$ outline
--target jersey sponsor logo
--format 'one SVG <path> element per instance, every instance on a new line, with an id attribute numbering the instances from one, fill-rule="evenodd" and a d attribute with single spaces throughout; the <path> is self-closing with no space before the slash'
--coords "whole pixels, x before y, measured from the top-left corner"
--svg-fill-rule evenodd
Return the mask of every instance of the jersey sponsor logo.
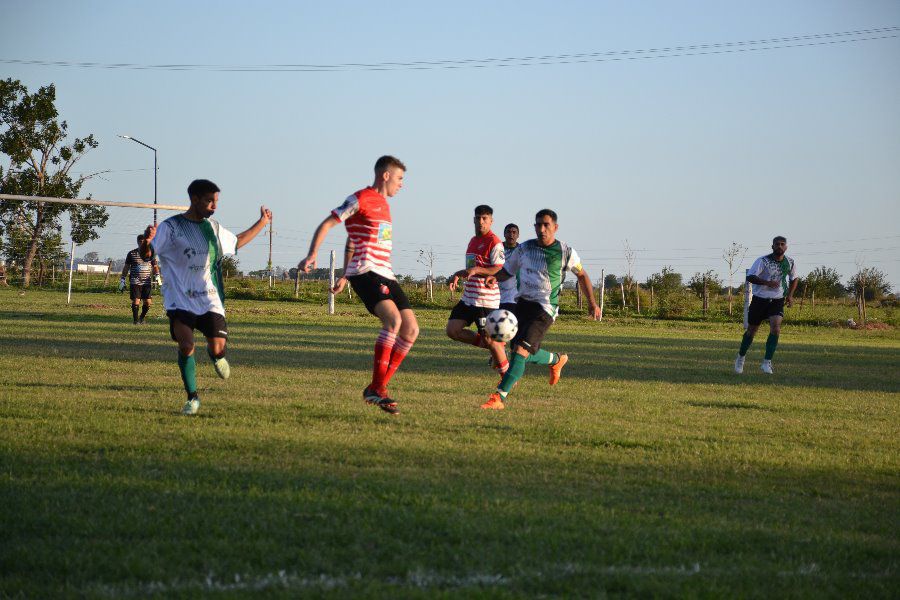
<path id="1" fill-rule="evenodd" d="M 466 263 L 465 263 L 467 268 L 471 268 L 476 266 L 476 255 L 473 253 L 467 253 L 466 256 Z"/>
<path id="2" fill-rule="evenodd" d="M 379 241 L 388 241 L 392 240 L 392 223 L 380 223 L 379 225 L 377 237 Z"/>
<path id="3" fill-rule="evenodd" d="M 188 247 L 190 248 L 185 248 L 183 252 L 185 256 L 186 256 L 190 259 L 196 256 L 198 252 L 193 248 Z"/>

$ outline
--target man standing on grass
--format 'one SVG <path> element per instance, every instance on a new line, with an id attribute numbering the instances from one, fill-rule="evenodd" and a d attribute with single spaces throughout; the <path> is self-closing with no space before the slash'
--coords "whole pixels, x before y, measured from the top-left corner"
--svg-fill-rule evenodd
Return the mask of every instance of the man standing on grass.
<path id="1" fill-rule="evenodd" d="M 483 275 L 469 277 L 465 269 L 453 274 L 449 280 L 450 291 L 456 291 L 460 278 L 466 278 L 461 299 L 452 310 L 446 326 L 446 334 L 452 339 L 478 347 L 487 348 L 492 356 L 492 364 L 501 376 L 506 372 L 508 365 L 504 345 L 491 339 L 484 330 L 488 314 L 500 306 L 500 291 L 496 284 L 488 286 Z M 483 267 L 487 275 L 494 275 L 502 268 L 504 261 L 503 243 L 491 230 L 493 222 L 493 209 L 486 205 L 480 205 L 475 208 L 474 215 L 475 235 L 469 242 L 466 253 L 466 268 Z M 476 333 L 467 327 L 474 322 L 476 326 Z"/>
<path id="2" fill-rule="evenodd" d="M 346 248 L 352 251 L 352 256 L 343 276 L 336 283 L 333 293 L 340 294 L 348 281 L 371 314 L 379 318 L 382 328 L 375 344 L 372 381 L 364 389 L 362 394 L 366 404 L 373 404 L 392 415 L 399 413 L 396 401 L 389 397 L 387 388 L 391 379 L 403 361 L 419 334 L 419 327 L 414 313 L 391 268 L 392 236 L 392 222 L 388 198 L 392 198 L 402 187 L 406 166 L 394 156 L 382 156 L 374 164 L 375 177 L 372 185 L 350 195 L 322 221 L 315 231 L 308 254 L 299 264 L 299 271 L 307 273 L 315 268 L 317 253 L 329 230 L 341 222 L 345 223 L 349 239 Z"/>
<path id="3" fill-rule="evenodd" d="M 131 305 L 134 325 L 144 325 L 146 315 L 152 303 L 151 294 L 152 283 L 161 284 L 159 266 L 155 255 L 150 255 L 145 259 L 141 252 L 141 246 L 145 236 L 142 234 L 137 236 L 138 247 L 132 250 L 127 254 L 120 280 L 119 291 L 124 290 L 126 283 L 126 273 L 129 277 Z"/>
<path id="4" fill-rule="evenodd" d="M 497 389 L 480 408 L 485 409 L 505 409 L 504 401 L 518 380 L 523 376 L 526 363 L 549 365 L 549 382 L 551 386 L 559 381 L 562 369 L 568 360 L 567 354 L 555 354 L 539 348 L 544 336 L 558 315 L 559 294 L 566 270 L 575 274 L 589 302 L 589 315 L 594 319 L 600 318 L 600 309 L 594 298 L 591 281 L 576 251 L 555 237 L 558 227 L 557 213 L 549 209 L 543 209 L 536 214 L 535 223 L 536 239 L 524 242 L 506 261 L 503 268 L 494 276 L 487 276 L 488 284 L 495 280 L 504 281 L 519 274 L 519 292 L 515 311 L 519 324 L 518 332 L 511 342 L 513 352 L 509 367 Z M 468 276 L 486 274 L 486 269 L 475 267 L 467 270 Z"/>
<path id="5" fill-rule="evenodd" d="M 225 318 L 223 281 L 220 264 L 224 256 L 231 255 L 255 238 L 271 219 L 273 213 L 264 206 L 260 207 L 260 217 L 248 230 L 236 235 L 223 227 L 211 217 L 217 208 L 220 189 L 211 181 L 200 179 L 192 182 L 187 189 L 191 205 L 187 212 L 168 218 L 157 226 L 148 226 L 140 251 L 145 257 L 153 250 L 162 260 L 164 305 L 170 322 L 170 335 L 178 345 L 178 364 L 187 397 L 182 413 L 186 415 L 196 415 L 200 406 L 196 383 L 194 330 L 198 329 L 206 336 L 208 353 L 220 378 L 227 379 L 230 374 L 230 367 L 225 355 L 228 332 Z"/>
<path id="6" fill-rule="evenodd" d="M 518 293 L 518 272 L 515 276 L 499 282 L 500 294 L 500 308 L 515 313 L 516 299 Z M 518 240 L 520 233 L 518 225 L 511 223 L 505 226 L 504 231 L 504 251 L 505 257 L 511 256 L 519 246 Z"/>
<path id="7" fill-rule="evenodd" d="M 772 361 L 778 342 L 785 306 L 791 307 L 793 300 L 793 295 L 799 282 L 794 260 L 786 256 L 787 242 L 785 237 L 778 236 L 773 239 L 772 253 L 758 258 L 751 267 L 746 278 L 747 283 L 752 284 L 752 298 L 748 313 L 748 327 L 742 339 L 738 355 L 734 364 L 734 371 L 739 374 L 743 372 L 746 355 L 757 331 L 763 320 L 769 320 L 770 330 L 765 347 L 765 355 L 760 367 L 763 373 L 773 374 Z"/>

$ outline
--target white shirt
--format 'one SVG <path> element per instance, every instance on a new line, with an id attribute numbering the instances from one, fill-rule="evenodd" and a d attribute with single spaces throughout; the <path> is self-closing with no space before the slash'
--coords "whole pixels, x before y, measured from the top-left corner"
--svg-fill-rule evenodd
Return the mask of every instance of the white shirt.
<path id="1" fill-rule="evenodd" d="M 797 278 L 796 266 L 793 260 L 785 255 L 780 262 L 774 259 L 773 255 L 769 254 L 758 258 L 751 266 L 747 274 L 749 276 L 755 276 L 768 281 L 776 280 L 781 282 L 780 286 L 773 288 L 757 284 L 752 284 L 752 295 L 768 299 L 776 299 L 785 297 L 789 288 L 789 284 Z"/>
<path id="2" fill-rule="evenodd" d="M 227 255 L 234 255 L 237 250 L 237 236 L 212 219 L 205 219 L 200 222 L 191 221 L 182 215 L 176 215 L 161 222 L 151 243 L 159 259 L 164 282 L 162 289 L 165 310 L 181 309 L 197 315 L 213 312 L 224 316 L 224 293 L 220 267 L 221 259 Z"/>

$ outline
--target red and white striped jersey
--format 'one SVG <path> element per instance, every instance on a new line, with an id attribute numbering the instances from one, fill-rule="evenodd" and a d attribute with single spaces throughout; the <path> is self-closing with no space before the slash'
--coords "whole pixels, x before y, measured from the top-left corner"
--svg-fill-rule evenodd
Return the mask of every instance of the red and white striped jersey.
<path id="1" fill-rule="evenodd" d="M 347 197 L 343 204 L 333 210 L 331 214 L 344 223 L 354 248 L 352 257 L 347 267 L 346 276 L 352 276 L 372 271 L 391 280 L 395 280 L 391 265 L 392 237 L 392 223 L 389 204 L 384 197 L 371 188 L 365 188 Z"/>
<path id="2" fill-rule="evenodd" d="M 474 236 L 470 241 L 466 253 L 466 268 L 475 267 L 491 267 L 502 266 L 505 262 L 503 241 L 491 231 L 483 236 Z M 461 301 L 468 305 L 490 308 L 498 308 L 500 303 L 500 289 L 496 284 L 492 287 L 486 287 L 484 277 L 471 277 L 466 280 Z"/>

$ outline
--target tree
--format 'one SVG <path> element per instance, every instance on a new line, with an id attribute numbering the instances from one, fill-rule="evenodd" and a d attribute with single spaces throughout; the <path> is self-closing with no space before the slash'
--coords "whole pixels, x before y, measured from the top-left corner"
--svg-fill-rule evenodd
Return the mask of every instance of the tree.
<path id="1" fill-rule="evenodd" d="M 688 286 L 698 297 L 703 299 L 704 285 L 710 296 L 720 294 L 723 288 L 723 283 L 720 277 L 711 269 L 704 273 L 695 273 L 689 281 Z"/>
<path id="2" fill-rule="evenodd" d="M 813 293 L 820 298 L 837 298 L 842 296 L 846 293 L 846 289 L 841 283 L 841 278 L 839 274 L 835 269 L 824 266 L 820 266 L 809 273 L 804 280 L 804 295 Z"/>
<path id="3" fill-rule="evenodd" d="M 76 198 L 89 174 L 75 179 L 70 175 L 72 167 L 90 150 L 98 146 L 92 135 L 76 139 L 69 145 L 64 144 L 68 129 L 67 121 L 60 122 L 55 104 L 55 85 L 44 86 L 32 94 L 17 79 L 0 80 L 0 152 L 10 160 L 5 172 L 0 166 L 0 192 L 18 195 Z M 7 241 L 3 253 L 22 254 L 23 288 L 30 285 L 32 265 L 39 252 L 61 229 L 60 217 L 66 212 L 69 216 L 73 242 L 81 244 L 99 237 L 98 230 L 104 226 L 108 218 L 105 208 L 98 206 L 32 202 L 5 202 L 0 205 L 0 218 Z M 25 247 L 10 248 L 11 227 L 17 231 L 16 238 Z"/>
<path id="4" fill-rule="evenodd" d="M 736 272 L 739 271 L 742 264 L 748 248 L 733 241 L 731 246 L 723 250 L 723 258 L 728 266 L 729 277 L 728 282 L 728 297 L 729 315 L 732 315 L 733 297 L 733 277 Z"/>
<path id="5" fill-rule="evenodd" d="M 683 280 L 682 275 L 674 271 L 671 265 L 663 268 L 661 272 L 651 275 L 646 281 L 646 285 L 654 288 L 657 294 L 662 295 L 676 291 L 680 291 L 683 287 Z"/>
<path id="6" fill-rule="evenodd" d="M 619 280 L 617 276 L 611 273 L 605 275 L 604 280 L 604 286 L 606 289 L 610 289 L 614 288 L 618 286 Z"/>
<path id="7" fill-rule="evenodd" d="M 89 252 L 84 255 L 83 259 L 85 262 L 94 263 L 99 262 L 99 253 L 94 251 L 95 252 Z"/>
<path id="8" fill-rule="evenodd" d="M 239 260 L 234 256 L 225 256 L 221 262 L 221 267 L 223 279 L 227 279 L 238 275 L 239 269 Z"/>
<path id="9" fill-rule="evenodd" d="M 887 281 L 884 273 L 878 269 L 873 267 L 861 267 L 858 271 L 850 280 L 847 287 L 848 291 L 857 295 L 864 293 L 865 301 L 878 300 L 883 296 L 889 294 L 892 286 Z"/>

